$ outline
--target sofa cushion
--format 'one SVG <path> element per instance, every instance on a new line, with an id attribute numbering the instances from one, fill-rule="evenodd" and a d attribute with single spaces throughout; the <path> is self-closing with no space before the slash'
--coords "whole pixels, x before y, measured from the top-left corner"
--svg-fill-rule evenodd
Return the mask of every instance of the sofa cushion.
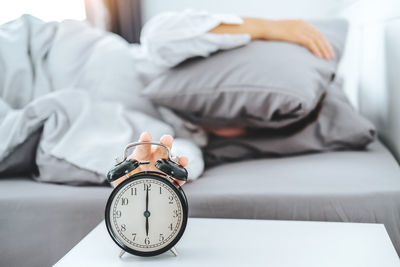
<path id="1" fill-rule="evenodd" d="M 50 266 L 54 264 L 64 255 L 104 218 L 104 209 L 107 198 L 111 191 L 110 187 L 93 186 L 89 187 L 81 187 L 42 183 L 29 179 L 19 179 L 13 178 L 0 180 L 0 255 L 0 266 L 41 266 Z"/>

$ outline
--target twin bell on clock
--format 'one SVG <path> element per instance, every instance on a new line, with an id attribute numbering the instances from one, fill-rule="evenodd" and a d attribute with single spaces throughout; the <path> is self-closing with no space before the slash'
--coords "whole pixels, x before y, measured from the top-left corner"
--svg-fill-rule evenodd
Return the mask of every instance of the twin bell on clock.
<path id="1" fill-rule="evenodd" d="M 107 202 L 105 212 L 105 220 L 107 229 L 112 239 L 121 249 L 120 257 L 126 252 L 139 256 L 154 256 L 165 252 L 169 250 L 176 256 L 175 244 L 179 241 L 185 230 L 188 216 L 188 205 L 186 196 L 180 185 L 187 180 L 187 171 L 172 158 L 169 147 L 155 142 L 138 142 L 129 144 L 125 147 L 123 160 L 107 173 L 109 183 L 124 177 L 127 178 L 113 190 Z M 139 145 L 155 145 L 164 147 L 167 151 L 167 158 L 162 158 L 153 163 L 156 171 L 144 171 L 140 172 L 134 171 L 142 164 L 153 164 L 149 161 L 140 161 L 127 158 L 128 149 Z"/>

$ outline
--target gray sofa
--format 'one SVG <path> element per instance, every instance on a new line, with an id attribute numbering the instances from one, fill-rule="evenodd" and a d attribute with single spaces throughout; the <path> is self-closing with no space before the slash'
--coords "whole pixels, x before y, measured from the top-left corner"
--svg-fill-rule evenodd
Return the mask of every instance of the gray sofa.
<path id="1" fill-rule="evenodd" d="M 380 223 L 384 224 L 398 252 L 400 252 L 400 172 L 399 165 L 389 151 L 377 140 L 364 151 L 344 151 L 279 158 L 252 160 L 222 165 L 208 169 L 201 179 L 183 186 L 189 201 L 190 217 L 214 217 L 264 219 L 330 221 Z M 53 264 L 65 254 L 103 219 L 105 203 L 111 190 L 108 186 L 90 186 L 80 187 L 52 184 L 39 183 L 24 177 L 0 178 L 0 266 L 48 266 Z"/>

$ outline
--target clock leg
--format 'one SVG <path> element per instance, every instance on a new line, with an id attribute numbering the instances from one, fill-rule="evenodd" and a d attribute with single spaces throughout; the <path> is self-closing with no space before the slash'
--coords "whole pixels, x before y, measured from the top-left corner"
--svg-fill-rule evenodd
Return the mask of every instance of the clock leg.
<path id="1" fill-rule="evenodd" d="M 124 249 L 123 251 L 122 249 L 119 254 L 119 258 L 121 258 L 125 253 Z"/>
<path id="2" fill-rule="evenodd" d="M 174 256 L 178 256 L 178 254 L 175 248 L 176 247 L 172 247 L 170 250 L 171 252 Z"/>

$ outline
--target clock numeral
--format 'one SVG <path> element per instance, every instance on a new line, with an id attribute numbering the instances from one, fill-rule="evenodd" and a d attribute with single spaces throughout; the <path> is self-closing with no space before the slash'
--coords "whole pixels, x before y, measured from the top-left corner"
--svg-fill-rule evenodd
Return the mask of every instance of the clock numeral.
<path id="1" fill-rule="evenodd" d="M 173 196 L 169 196 L 168 198 L 169 200 L 169 204 L 173 204 Z"/>
<path id="2" fill-rule="evenodd" d="M 172 231 L 173 227 L 172 223 L 167 227 Z"/>
<path id="3" fill-rule="evenodd" d="M 121 224 L 121 231 L 124 232 L 126 231 L 126 225 L 125 224 Z"/>
<path id="4" fill-rule="evenodd" d="M 149 237 L 146 237 L 144 241 L 145 244 L 148 245 L 150 244 L 150 240 Z"/>
<path id="5" fill-rule="evenodd" d="M 159 189 L 161 190 L 159 191 L 161 195 L 162 193 L 162 188 L 161 185 Z"/>
<path id="6" fill-rule="evenodd" d="M 159 239 L 160 242 L 163 242 L 165 238 L 164 238 L 163 234 L 160 234 Z"/>
<path id="7" fill-rule="evenodd" d="M 151 190 L 151 184 L 144 184 L 144 191 L 147 191 L 147 188 L 150 192 Z"/>
<path id="8" fill-rule="evenodd" d="M 135 241 L 137 233 L 136 235 L 136 233 L 132 233 L 132 237 L 133 235 L 132 241 Z"/>
<path id="9" fill-rule="evenodd" d="M 123 213 L 119 210 L 115 212 L 115 216 L 118 218 L 121 218 L 122 214 Z"/>
<path id="10" fill-rule="evenodd" d="M 121 201 L 121 205 L 127 205 L 128 203 L 128 198 L 122 198 Z"/>
<path id="11" fill-rule="evenodd" d="M 131 195 L 137 195 L 137 188 L 135 187 L 136 188 L 131 188 Z"/>
<path id="12" fill-rule="evenodd" d="M 173 217 L 175 218 L 179 216 L 178 211 L 179 210 L 174 210 L 173 213 Z"/>

